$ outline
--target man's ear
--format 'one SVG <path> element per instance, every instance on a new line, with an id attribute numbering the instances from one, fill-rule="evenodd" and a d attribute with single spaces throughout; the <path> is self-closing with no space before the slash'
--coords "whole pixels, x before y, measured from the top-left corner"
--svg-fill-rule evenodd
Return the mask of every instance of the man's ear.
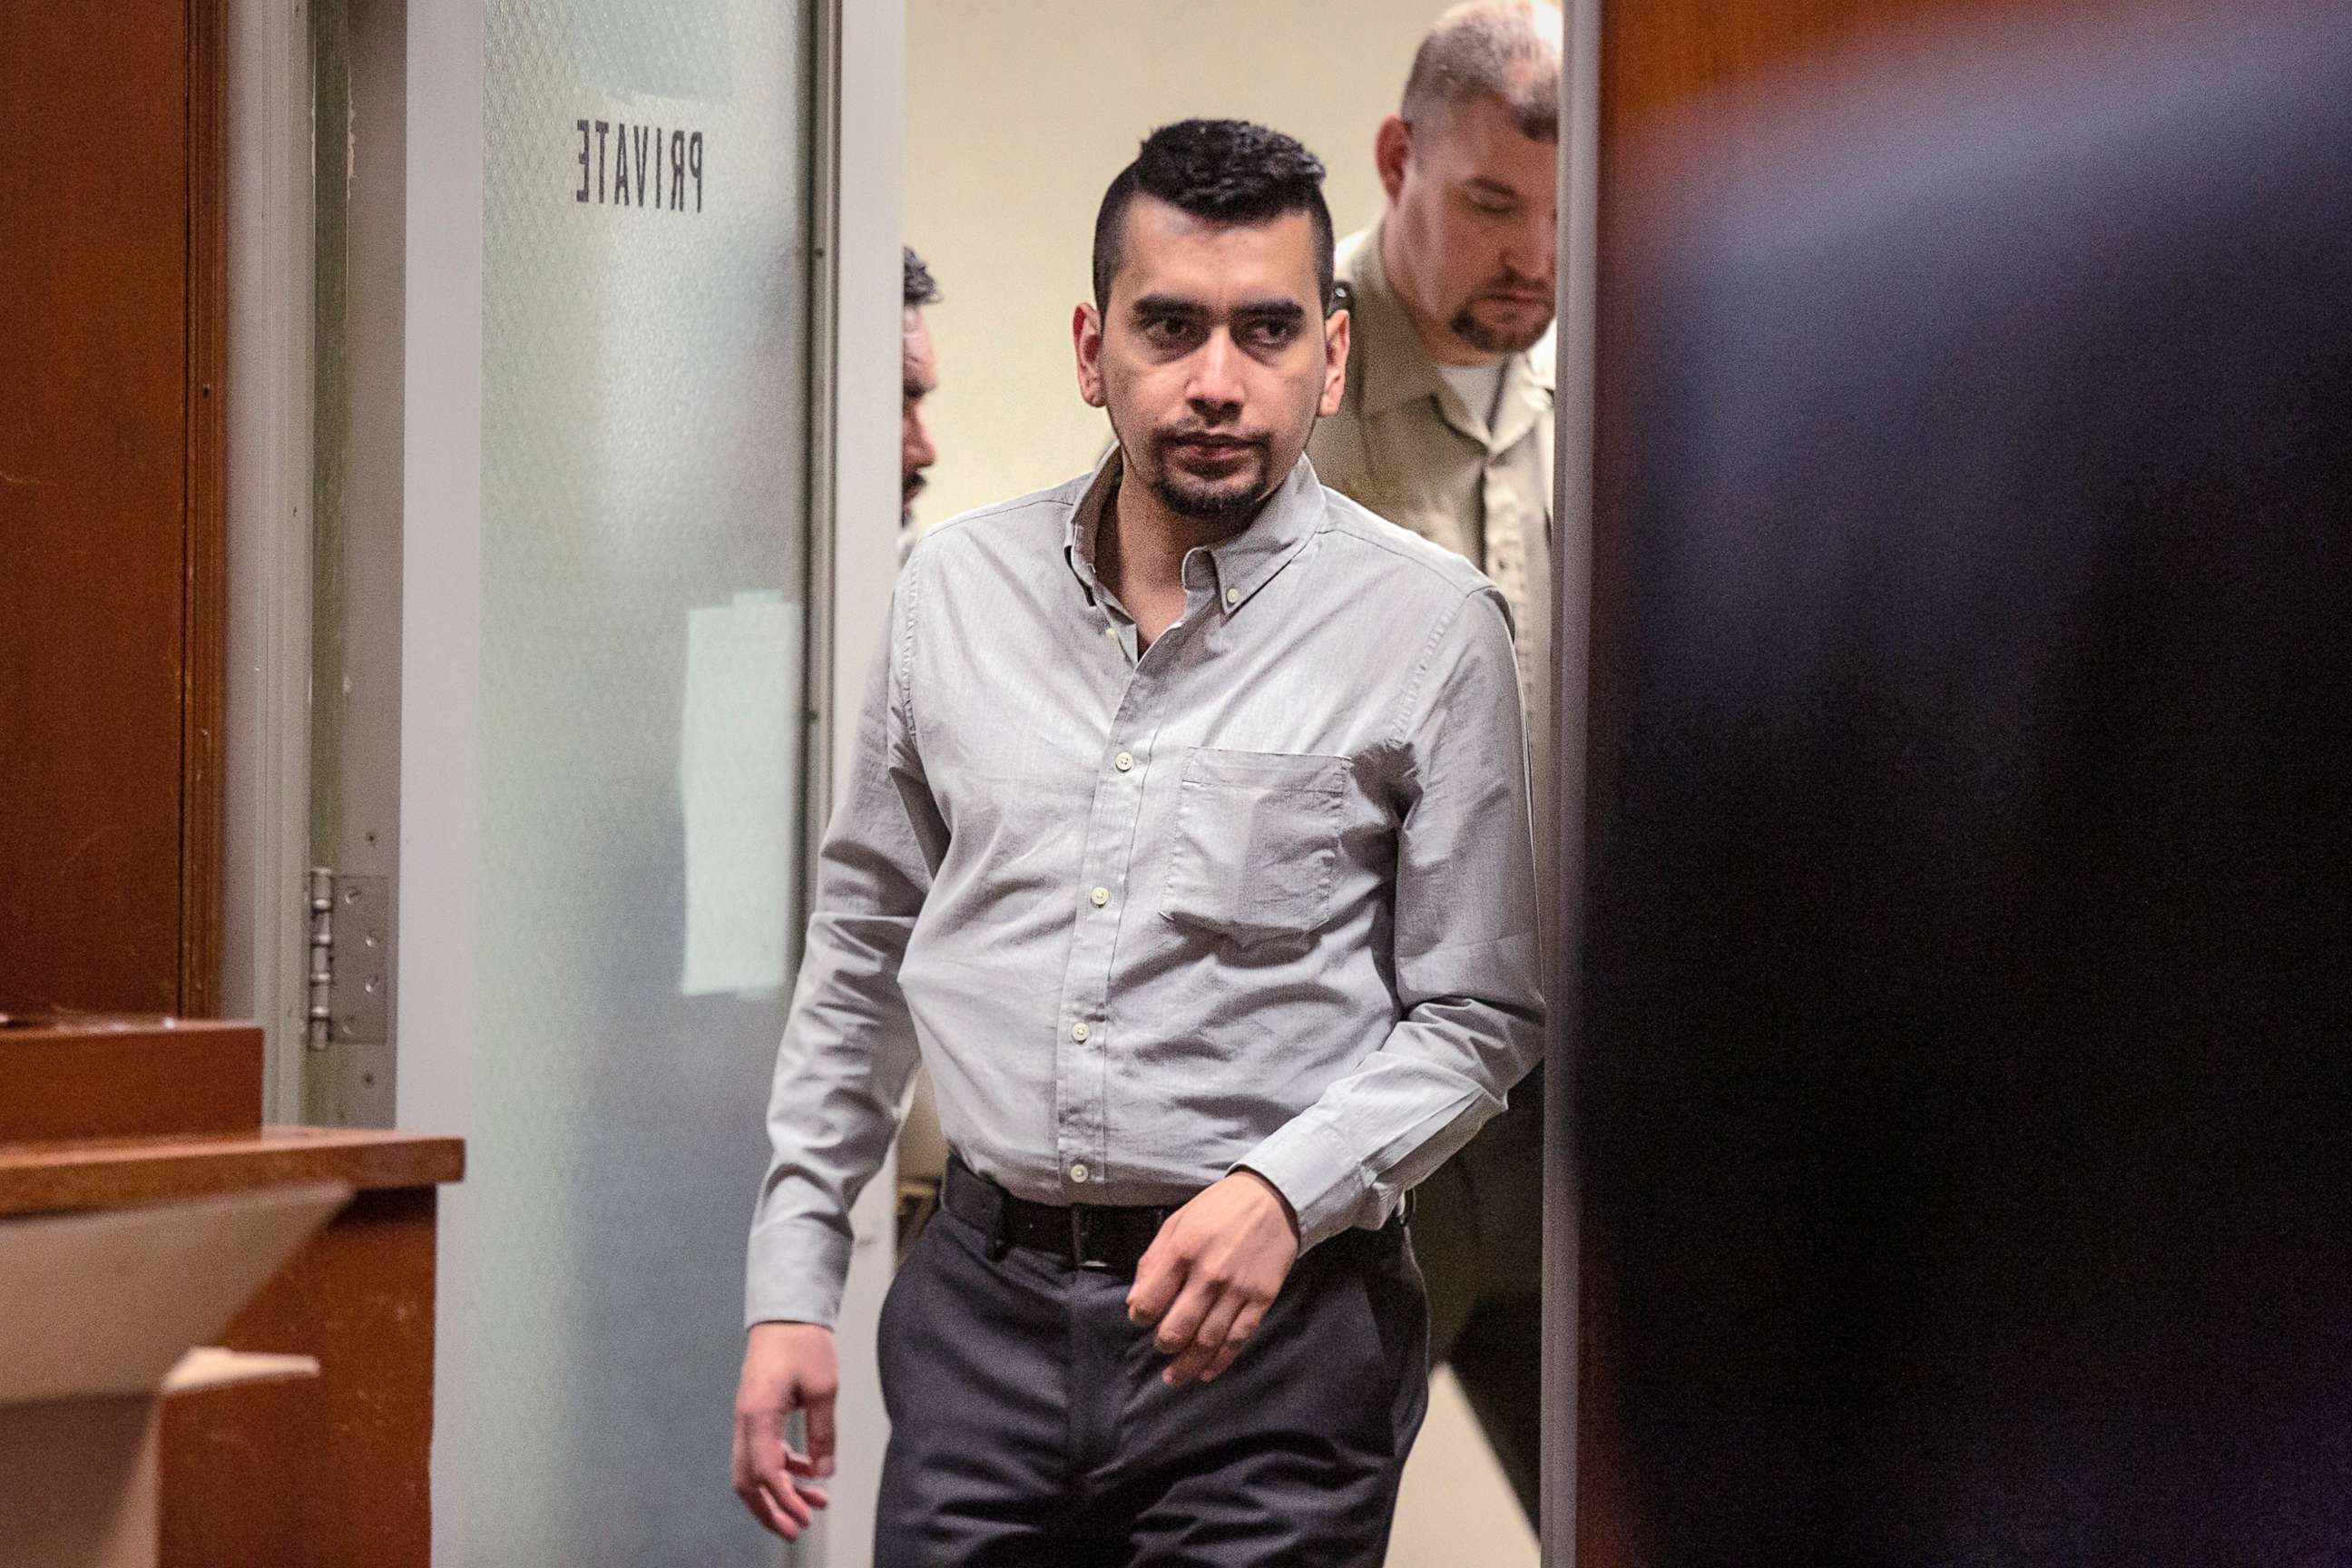
<path id="1" fill-rule="evenodd" d="M 1389 203 L 1393 204 L 1400 195 L 1412 146 L 1412 130 L 1401 117 L 1391 114 L 1381 122 L 1375 138 L 1375 162 L 1380 180 Z"/>
<path id="2" fill-rule="evenodd" d="M 1072 323 L 1078 386 L 1083 400 L 1090 406 L 1100 408 L 1106 406 L 1100 365 L 1103 333 L 1101 320 L 1094 306 L 1082 302 L 1076 309 Z"/>
<path id="3" fill-rule="evenodd" d="M 1326 321 L 1326 376 L 1318 409 L 1318 417 L 1329 418 L 1338 413 L 1344 396 L 1351 325 L 1349 312 L 1343 309 L 1334 312 Z"/>

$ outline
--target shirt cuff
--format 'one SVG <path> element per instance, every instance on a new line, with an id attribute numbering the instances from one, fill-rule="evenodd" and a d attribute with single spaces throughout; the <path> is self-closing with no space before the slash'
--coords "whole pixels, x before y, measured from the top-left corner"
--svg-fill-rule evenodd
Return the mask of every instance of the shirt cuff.
<path id="1" fill-rule="evenodd" d="M 796 1321 L 832 1329 L 838 1315 L 851 1253 L 851 1237 L 819 1221 L 801 1218 L 777 1220 L 753 1229 L 748 1249 L 746 1292 L 746 1327 L 767 1321 Z"/>
<path id="2" fill-rule="evenodd" d="M 1289 1204 L 1298 1223 L 1301 1253 L 1356 1225 L 1372 1186 L 1351 1149 L 1326 1122 L 1310 1120 L 1311 1112 L 1290 1122 L 1262 1142 L 1234 1167 L 1254 1172 L 1271 1184 Z"/>

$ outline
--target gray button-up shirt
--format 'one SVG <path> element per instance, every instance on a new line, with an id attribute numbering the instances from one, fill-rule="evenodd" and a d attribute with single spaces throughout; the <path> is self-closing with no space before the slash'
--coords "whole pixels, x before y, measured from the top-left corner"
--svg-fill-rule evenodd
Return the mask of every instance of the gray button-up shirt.
<path id="1" fill-rule="evenodd" d="M 1476 569 L 1324 488 L 1304 459 L 1245 531 L 1185 557 L 1183 617 L 1139 657 L 1136 626 L 1093 571 L 1095 532 L 1120 472 L 1116 452 L 1092 478 L 940 524 L 918 544 L 895 590 L 888 641 L 865 697 L 849 787 L 830 826 L 795 1000 L 779 1056 L 769 1120 L 773 1152 L 751 1234 L 748 1319 L 832 1322 L 847 1266 L 850 1202 L 883 1158 L 917 1054 L 932 1070 L 943 1131 L 971 1165 L 1021 1196 L 1055 1203 L 1178 1203 L 1242 1165 L 1269 1179 L 1295 1208 L 1305 1246 L 1389 1217 L 1401 1195 L 1469 1139 L 1539 1055 L 1540 1012 L 1522 716 L 1507 610 Z"/>

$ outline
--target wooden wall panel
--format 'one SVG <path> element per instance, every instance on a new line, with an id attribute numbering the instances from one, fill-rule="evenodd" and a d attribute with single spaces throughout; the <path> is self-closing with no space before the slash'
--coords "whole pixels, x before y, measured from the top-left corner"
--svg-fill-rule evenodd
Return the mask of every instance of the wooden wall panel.
<path id="1" fill-rule="evenodd" d="M 161 1551 L 163 1568 L 426 1568 L 431 1557 L 430 1458 L 433 1421 L 436 1192 L 430 1185 L 365 1192 L 260 1292 L 220 1338 L 230 1349 L 313 1354 L 322 1364 L 320 1378 L 205 1393 L 167 1403 L 163 1415 Z"/>
<path id="2" fill-rule="evenodd" d="M 256 1294 L 215 1342 L 236 1350 L 315 1355 L 319 1377 L 186 1394 L 166 1402 L 160 1441 L 161 1568 L 428 1568 L 431 1546 L 430 1476 L 436 1330 L 436 1185 L 462 1178 L 465 1150 L 457 1140 L 336 1129 L 270 1128 L 250 1135 L 21 1143 L 0 1150 L 0 1217 L 76 1210 L 115 1210 L 267 1188 L 336 1184 L 357 1189 L 353 1201 Z M 17 1568 L 5 1525 L 0 1519 L 0 1563 Z M 258 1086 L 257 1049 L 246 1081 Z"/>
<path id="3" fill-rule="evenodd" d="M 0 1007 L 201 1012 L 211 1006 L 217 878 L 221 586 L 221 0 L 110 0 L 104 5 L 0 0 L 0 249 L 9 285 L 0 291 Z"/>
<path id="4" fill-rule="evenodd" d="M 1732 109 L 1848 50 L 1902 34 L 1932 47 L 1937 27 L 1990 15 L 2049 9 L 2046 0 L 1603 0 L 1601 18 L 1598 313 L 1591 683 L 1588 698 L 1588 798 L 1607 798 L 1614 731 L 1612 658 L 1622 626 L 1622 519 L 1640 322 L 1633 308 L 1630 258 L 1640 243 L 1632 219 L 1648 195 L 1643 182 L 1671 182 L 1681 191 L 1733 176 L 1754 150 Z M 1644 1561 L 1637 1494 L 1617 1441 L 1612 1305 L 1603 1286 L 1609 1261 L 1588 1248 L 1580 1262 L 1576 1553 L 1578 1568 L 1633 1568 Z"/>
<path id="5" fill-rule="evenodd" d="M 2018 0 L 1612 0 L 1605 25 L 1601 106 L 1604 153 L 1667 117 L 1716 95 L 1763 83 L 1788 68 L 1816 61 L 1896 26 L 1906 26 L 2021 2 Z"/>
<path id="6" fill-rule="evenodd" d="M 177 1020 L 163 1025 L 126 1028 L 108 1024 L 0 1029 L 0 1146 L 89 1139 L 130 1139 L 258 1133 L 263 1106 L 263 1034 L 258 1025 Z"/>

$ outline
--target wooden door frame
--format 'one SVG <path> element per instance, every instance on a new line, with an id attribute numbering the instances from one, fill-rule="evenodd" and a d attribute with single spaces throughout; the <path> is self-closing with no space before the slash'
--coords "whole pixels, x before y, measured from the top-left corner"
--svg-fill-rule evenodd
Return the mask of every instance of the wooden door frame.
<path id="1" fill-rule="evenodd" d="M 228 616 L 226 385 L 226 0 L 188 0 L 186 446 L 183 573 L 179 1015 L 198 1017 L 216 1016 L 221 1006 L 226 663 Z"/>

